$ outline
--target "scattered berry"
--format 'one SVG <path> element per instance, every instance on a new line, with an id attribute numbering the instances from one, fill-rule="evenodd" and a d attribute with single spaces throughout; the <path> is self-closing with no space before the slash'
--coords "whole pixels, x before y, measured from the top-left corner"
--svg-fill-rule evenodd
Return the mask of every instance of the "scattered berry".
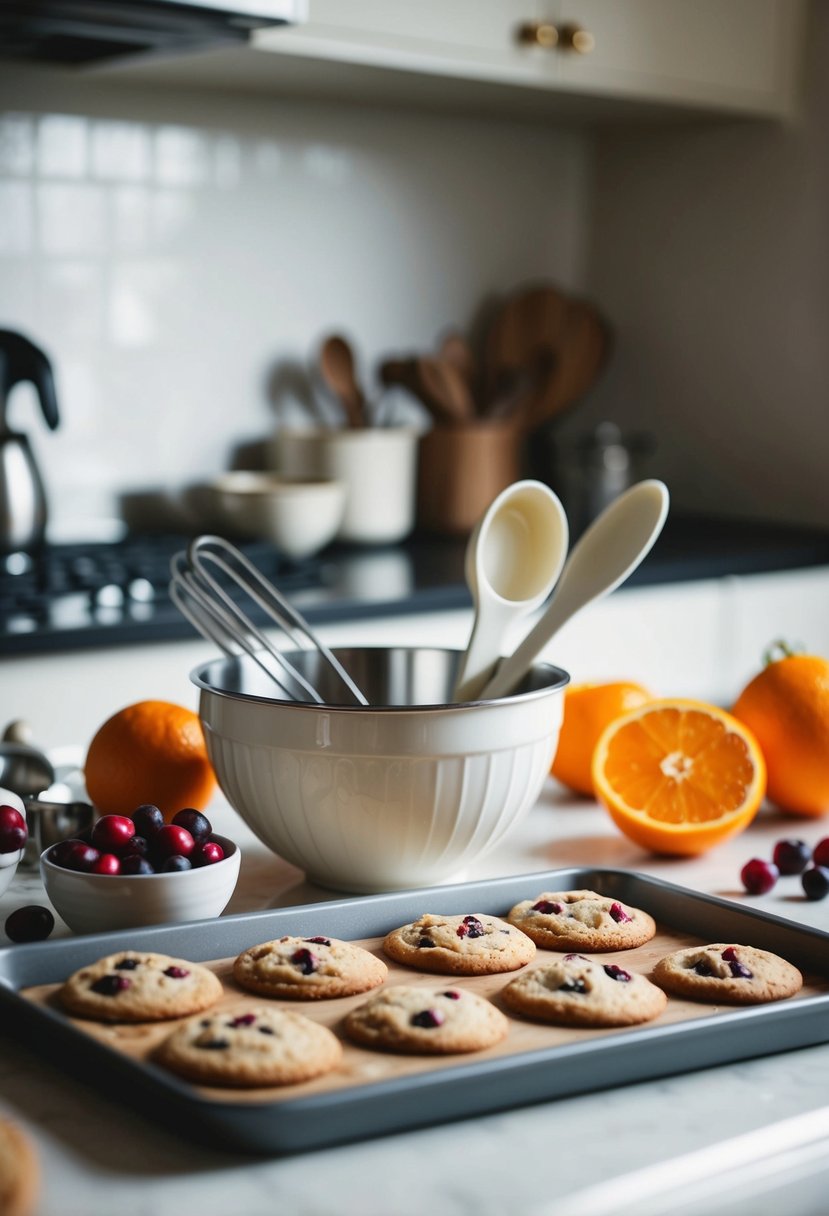
<path id="1" fill-rule="evenodd" d="M 821 900 L 829 894 L 829 868 L 819 865 L 815 865 L 805 870 L 801 877 L 802 886 L 807 899 L 812 900 Z"/>
<path id="2" fill-rule="evenodd" d="M 26 821 L 24 816 L 15 807 L 5 804 L 0 806 L 0 853 L 9 853 L 17 851 L 25 846 L 28 836 Z"/>
<path id="3" fill-rule="evenodd" d="M 190 859 L 177 854 L 175 854 L 165 859 L 160 867 L 160 872 L 166 873 L 181 872 L 192 869 L 192 864 Z"/>
<path id="4" fill-rule="evenodd" d="M 133 854 L 122 859 L 121 864 L 121 873 L 125 875 L 151 875 L 155 873 L 154 867 L 147 859 Z"/>
<path id="5" fill-rule="evenodd" d="M 36 905 L 27 905 L 17 909 L 8 916 L 5 923 L 5 931 L 10 940 L 18 943 L 40 941 L 46 939 L 54 928 L 54 917 L 51 911 L 44 907 Z"/>
<path id="6" fill-rule="evenodd" d="M 722 953 L 722 959 L 728 963 L 732 977 L 737 978 L 753 978 L 753 973 L 739 959 L 737 955 L 736 950 L 733 946 L 728 946 Z"/>
<path id="7" fill-rule="evenodd" d="M 829 866 L 829 836 L 820 840 L 814 848 L 812 855 L 812 860 L 815 865 L 825 867 Z"/>
<path id="8" fill-rule="evenodd" d="M 632 921 L 632 917 L 628 915 L 618 902 L 614 902 L 609 909 L 609 913 L 612 919 L 617 923 L 627 923 Z"/>
<path id="9" fill-rule="evenodd" d="M 741 880 L 748 894 L 759 895 L 765 894 L 772 890 L 779 876 L 778 866 L 773 863 L 762 859 L 754 858 L 747 862 L 741 870 Z"/>
<path id="10" fill-rule="evenodd" d="M 411 1016 L 410 1024 L 423 1028 L 435 1028 L 440 1026 L 445 1020 L 444 1016 L 438 1009 L 426 1009 Z"/>
<path id="11" fill-rule="evenodd" d="M 802 840 L 783 839 L 775 844 L 772 857 L 774 863 L 778 868 L 780 874 L 786 876 L 799 874 L 805 869 L 811 859 L 811 851 L 808 845 Z"/>

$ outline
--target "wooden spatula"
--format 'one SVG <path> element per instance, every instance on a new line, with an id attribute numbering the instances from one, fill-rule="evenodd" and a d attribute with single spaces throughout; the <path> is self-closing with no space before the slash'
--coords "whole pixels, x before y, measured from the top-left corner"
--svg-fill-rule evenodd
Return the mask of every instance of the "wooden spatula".
<path id="1" fill-rule="evenodd" d="M 354 355 L 351 347 L 345 338 L 333 334 L 324 341 L 320 354 L 320 369 L 326 385 L 343 406 L 348 425 L 355 428 L 366 426 L 365 400 L 356 377 Z"/>

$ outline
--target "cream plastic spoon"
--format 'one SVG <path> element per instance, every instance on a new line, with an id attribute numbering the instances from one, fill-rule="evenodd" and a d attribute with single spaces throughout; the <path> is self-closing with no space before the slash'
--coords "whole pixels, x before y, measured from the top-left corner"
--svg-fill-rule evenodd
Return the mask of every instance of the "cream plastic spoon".
<path id="1" fill-rule="evenodd" d="M 638 566 L 650 550 L 662 530 L 668 512 L 669 498 L 667 487 L 659 480 L 647 480 L 636 484 L 612 502 L 591 525 L 572 549 L 549 605 L 537 623 L 511 656 L 503 660 L 493 677 L 480 692 L 481 699 L 491 699 L 508 695 L 515 689 L 542 649 L 568 620 L 588 604 L 617 588 Z"/>
<path id="2" fill-rule="evenodd" d="M 506 633 L 512 622 L 540 607 L 549 594 L 561 571 L 568 545 L 568 524 L 562 504 L 555 493 L 540 481 L 525 480 L 514 483 L 497 496 L 473 530 L 467 545 L 465 560 L 465 574 L 475 607 L 475 615 L 469 643 L 459 669 L 453 696 L 454 701 L 474 701 L 493 673 L 502 653 Z"/>

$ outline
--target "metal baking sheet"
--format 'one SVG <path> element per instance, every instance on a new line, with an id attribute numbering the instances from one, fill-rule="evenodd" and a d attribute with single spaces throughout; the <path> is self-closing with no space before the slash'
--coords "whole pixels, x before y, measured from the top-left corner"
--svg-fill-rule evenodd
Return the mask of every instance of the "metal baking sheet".
<path id="1" fill-rule="evenodd" d="M 180 1134 L 256 1153 L 290 1153 L 577 1094 L 829 1041 L 829 934 L 636 873 L 620 870 L 571 868 L 476 882 L 341 900 L 190 923 L 11 947 L 0 951 L 0 1005 L 5 1026 L 65 1070 L 74 1070 L 157 1121 L 168 1121 Z M 609 1031 L 550 1034 L 549 1045 L 537 1035 L 533 1049 L 429 1059 L 422 1068 L 320 1091 L 297 1085 L 274 1096 L 203 1091 L 144 1060 L 135 1059 L 92 1036 L 52 1006 L 32 1002 L 23 990 L 60 982 L 78 968 L 119 949 L 153 950 L 201 962 L 232 958 L 248 946 L 286 934 L 331 935 L 353 940 L 374 939 L 428 911 L 449 915 L 476 912 L 504 915 L 514 903 L 544 891 L 589 888 L 648 911 L 664 930 L 700 941 L 730 941 L 771 950 L 799 966 L 808 982 L 803 994 L 786 1001 L 749 1007 L 700 1007 L 700 1016 Z M 508 974 L 496 977 L 500 986 L 510 981 Z"/>

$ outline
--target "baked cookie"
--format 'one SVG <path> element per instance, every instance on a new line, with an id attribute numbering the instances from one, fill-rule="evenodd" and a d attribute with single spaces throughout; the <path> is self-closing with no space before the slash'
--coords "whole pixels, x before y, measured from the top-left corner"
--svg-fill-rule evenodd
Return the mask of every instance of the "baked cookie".
<path id="1" fill-rule="evenodd" d="M 666 994 L 644 977 L 614 964 L 605 965 L 576 954 L 567 954 L 540 967 L 529 969 L 511 981 L 501 993 L 504 1003 L 511 1009 L 525 1016 L 562 1025 L 599 1028 L 631 1025 L 651 1020 L 663 1011 L 667 1003 Z"/>
<path id="2" fill-rule="evenodd" d="M 296 1012 L 277 1007 L 245 1005 L 190 1018 L 173 1032 L 157 1049 L 155 1058 L 161 1065 L 190 1080 L 205 1084 L 245 1088 L 288 1085 L 304 1082 L 331 1070 L 340 1063 L 342 1052 L 340 1042 L 329 1029 Z"/>
<path id="3" fill-rule="evenodd" d="M 483 1050 L 502 1040 L 508 1033 L 509 1023 L 502 1013 L 489 1002 L 473 993 L 452 988 L 436 989 L 393 985 L 374 995 L 347 1016 L 344 1023 L 344 1031 L 353 1041 L 366 1046 L 413 1054 L 448 1054 Z"/>
<path id="4" fill-rule="evenodd" d="M 653 973 L 654 981 L 674 995 L 709 1003 L 748 1004 L 762 1003 L 788 998 L 802 987 L 802 975 L 794 966 L 770 952 L 747 946 L 723 943 L 681 949 L 658 961 Z"/>
<path id="5" fill-rule="evenodd" d="M 28 1216 L 33 1210 L 39 1183 L 39 1172 L 35 1150 L 27 1135 L 9 1118 L 0 1118 L 0 1212 L 5 1216 Z"/>
<path id="6" fill-rule="evenodd" d="M 188 961 L 148 952 L 123 951 L 106 957 L 74 973 L 58 992 L 59 1001 L 70 1014 L 95 1020 L 121 1022 L 147 1022 L 179 1017 L 198 1012 L 215 1003 L 223 993 L 222 985 L 214 973 L 205 967 Z"/>
<path id="7" fill-rule="evenodd" d="M 582 949 L 592 952 L 614 951 L 637 947 L 652 939 L 656 931 L 655 921 L 646 913 L 587 889 L 564 892 L 544 892 L 532 899 L 523 901 L 514 906 L 508 914 L 508 920 L 542 948 L 565 951 Z"/>
<path id="8" fill-rule="evenodd" d="M 445 916 L 428 914 L 389 933 L 383 943 L 383 949 L 394 961 L 422 970 L 444 974 L 481 975 L 516 970 L 531 960 L 535 954 L 535 946 L 524 933 L 497 918 L 479 913 L 465 916 Z"/>
<path id="9" fill-rule="evenodd" d="M 349 942 L 320 936 L 308 938 L 285 936 L 279 939 L 256 945 L 242 952 L 234 962 L 233 973 L 235 981 L 245 989 L 264 996 L 303 999 L 336 998 L 362 993 L 383 983 L 388 973 L 385 963 L 366 950 Z"/>

